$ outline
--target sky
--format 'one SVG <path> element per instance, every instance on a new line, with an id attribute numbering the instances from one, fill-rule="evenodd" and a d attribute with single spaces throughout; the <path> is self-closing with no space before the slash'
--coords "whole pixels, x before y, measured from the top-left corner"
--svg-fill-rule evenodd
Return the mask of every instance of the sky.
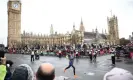
<path id="1" fill-rule="evenodd" d="M 50 27 L 52 23 L 55 33 L 57 30 L 57 33 L 66 33 L 67 31 L 71 32 L 73 27 L 73 24 L 75 24 L 76 29 L 79 29 L 80 23 L 82 18 L 84 26 L 86 31 L 91 31 L 97 27 L 99 32 L 103 32 L 102 31 L 103 28 L 105 32 L 105 28 L 108 32 L 107 20 L 107 16 L 111 17 L 111 13 L 116 15 L 118 18 L 119 35 L 121 39 L 123 37 L 128 38 L 131 33 L 132 31 L 133 33 L 133 0 L 21 0 L 22 5 L 21 22 L 21 34 L 24 30 L 27 32 L 32 32 L 38 34 L 49 34 L 50 32 Z M 7 4 L 8 0 L 0 0 L 0 43 L 8 44 L 7 43 L 7 24 L 8 26 L 7 20 L 8 22 L 7 13 Z"/>

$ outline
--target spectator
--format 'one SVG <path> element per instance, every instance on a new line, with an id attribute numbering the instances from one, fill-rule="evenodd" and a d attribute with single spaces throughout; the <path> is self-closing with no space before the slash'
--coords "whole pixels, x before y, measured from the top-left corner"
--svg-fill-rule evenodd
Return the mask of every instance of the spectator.
<path id="1" fill-rule="evenodd" d="M 36 60 L 39 60 L 40 56 L 39 58 L 39 51 L 37 49 L 35 56 Z"/>
<path id="2" fill-rule="evenodd" d="M 13 73 L 11 80 L 33 80 L 34 79 L 34 75 L 32 70 L 30 66 L 26 64 L 22 64 L 20 65 L 17 67 L 16 67 L 14 72 Z"/>
<path id="3" fill-rule="evenodd" d="M 13 63 L 11 60 L 6 60 L 6 68 L 7 72 L 6 70 L 6 75 L 4 80 L 11 80 L 12 73 L 11 72 L 10 68 Z"/>
<path id="4" fill-rule="evenodd" d="M 35 54 L 33 50 L 31 53 L 31 62 L 34 61 L 34 56 Z"/>
<path id="5" fill-rule="evenodd" d="M 0 80 L 4 80 L 4 79 L 6 75 L 6 57 L 2 58 L 1 59 L 0 72 Z"/>
<path id="6" fill-rule="evenodd" d="M 128 71 L 120 68 L 113 68 L 113 69 L 104 75 L 104 79 L 102 80 L 133 80 L 133 74 L 132 76 L 131 72 Z"/>
<path id="7" fill-rule="evenodd" d="M 10 64 L 9 65 L 11 68 L 14 63 L 12 62 L 14 61 L 9 60 L 6 60 L 6 64 Z"/>
<path id="8" fill-rule="evenodd" d="M 38 70 L 36 74 L 36 80 L 54 80 L 55 76 L 55 69 L 53 65 L 49 63 L 45 63 L 41 64 L 41 65 Z"/>

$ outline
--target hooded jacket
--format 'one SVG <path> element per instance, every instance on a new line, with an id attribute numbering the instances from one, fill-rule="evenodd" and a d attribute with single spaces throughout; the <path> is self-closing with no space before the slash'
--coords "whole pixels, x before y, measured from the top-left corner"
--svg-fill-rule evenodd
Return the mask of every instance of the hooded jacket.
<path id="1" fill-rule="evenodd" d="M 6 66 L 4 65 L 0 65 L 0 80 L 4 80 L 4 79 L 6 75 L 7 70 L 6 72 Z"/>
<path id="2" fill-rule="evenodd" d="M 26 64 L 22 64 L 17 67 L 15 69 L 12 76 L 12 80 L 33 80 L 34 79 L 34 75 L 32 70 L 30 66 Z"/>
<path id="3" fill-rule="evenodd" d="M 104 75 L 104 79 L 102 80 L 133 80 L 133 76 L 131 72 L 128 71 L 121 68 L 113 68 L 112 70 L 108 72 Z"/>

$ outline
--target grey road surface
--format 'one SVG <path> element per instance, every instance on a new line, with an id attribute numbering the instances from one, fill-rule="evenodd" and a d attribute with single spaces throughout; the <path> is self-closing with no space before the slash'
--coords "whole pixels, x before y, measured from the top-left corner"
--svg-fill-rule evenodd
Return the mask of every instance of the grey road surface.
<path id="1" fill-rule="evenodd" d="M 17 66 L 21 64 L 26 64 L 30 65 L 34 72 L 36 72 L 40 64 L 43 63 L 48 62 L 54 65 L 55 66 L 56 74 L 55 72 L 56 76 L 56 80 L 64 80 L 64 77 L 67 80 L 103 80 L 103 77 L 106 72 L 110 71 L 113 67 L 111 64 L 111 59 L 110 61 L 111 55 L 109 55 L 101 56 L 97 58 L 97 62 L 96 63 L 92 63 L 88 60 L 90 59 L 75 59 L 74 64 L 74 65 L 76 68 L 76 73 L 78 77 L 79 78 L 74 79 L 73 70 L 72 68 L 68 69 L 65 73 L 63 72 L 65 67 L 69 66 L 68 65 L 68 60 L 67 58 L 63 58 L 59 59 L 58 57 L 42 56 L 41 55 L 40 60 L 36 60 L 33 62 L 30 61 L 30 55 L 14 54 L 6 54 L 8 60 L 12 60 L 14 63 L 12 70 Z M 121 61 L 117 61 L 116 63 L 116 67 L 118 67 L 126 69 L 132 72 L 133 72 L 133 63 L 128 61 L 127 63 L 126 59 L 124 62 L 123 58 Z"/>

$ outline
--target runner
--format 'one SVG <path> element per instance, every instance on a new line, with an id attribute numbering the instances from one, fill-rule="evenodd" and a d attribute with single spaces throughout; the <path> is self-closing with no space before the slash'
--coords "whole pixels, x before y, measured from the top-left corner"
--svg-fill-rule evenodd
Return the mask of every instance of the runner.
<path id="1" fill-rule="evenodd" d="M 78 50 L 76 50 L 76 58 L 80 57 L 78 55 Z"/>
<path id="2" fill-rule="evenodd" d="M 35 53 L 34 55 L 34 49 L 31 53 L 31 62 L 34 61 L 34 57 Z"/>
<path id="3" fill-rule="evenodd" d="M 73 66 L 74 58 L 73 53 L 70 53 L 69 57 L 68 55 L 69 61 L 69 66 L 64 69 L 64 72 L 71 67 L 73 67 L 74 77 L 75 79 L 77 77 L 75 73 L 75 67 Z"/>
<path id="4" fill-rule="evenodd" d="M 62 52 L 60 49 L 58 54 L 59 56 L 60 59 L 62 55 L 61 56 Z"/>
<path id="5" fill-rule="evenodd" d="M 96 62 L 97 54 L 97 50 L 95 50 L 93 54 L 93 61 Z"/>
<path id="6" fill-rule="evenodd" d="M 92 50 L 90 50 L 89 53 L 90 60 L 92 63 Z"/>

